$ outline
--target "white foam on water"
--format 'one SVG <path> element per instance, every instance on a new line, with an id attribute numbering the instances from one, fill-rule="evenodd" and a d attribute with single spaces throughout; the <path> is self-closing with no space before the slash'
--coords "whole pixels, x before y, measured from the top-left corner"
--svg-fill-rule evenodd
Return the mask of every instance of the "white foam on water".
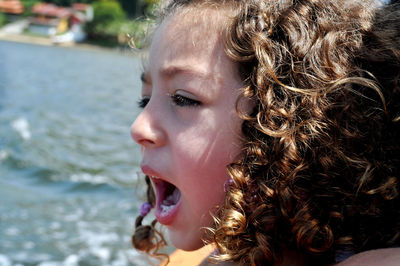
<path id="1" fill-rule="evenodd" d="M 9 236 L 14 236 L 19 235 L 20 231 L 18 228 L 14 227 L 10 227 L 5 230 L 5 234 Z"/>
<path id="2" fill-rule="evenodd" d="M 109 233 L 103 233 L 87 231 L 81 231 L 80 229 L 80 239 L 85 241 L 88 245 L 90 247 L 98 248 L 99 247 L 104 245 L 105 244 L 111 244 L 116 243 L 120 241 L 119 235 L 113 232 Z"/>
<path id="3" fill-rule="evenodd" d="M 0 150 L 0 163 L 6 159 L 7 159 L 9 155 L 8 151 L 4 150 Z"/>
<path id="4" fill-rule="evenodd" d="M 93 247 L 90 249 L 90 253 L 97 257 L 104 263 L 105 263 L 109 262 L 111 255 L 111 253 L 109 249 L 104 247 Z"/>
<path id="5" fill-rule="evenodd" d="M 63 232 L 64 231 L 60 232 L 54 232 L 52 235 L 53 238 L 58 240 L 62 240 L 67 239 L 68 236 L 67 232 Z"/>
<path id="6" fill-rule="evenodd" d="M 65 221 L 70 222 L 78 221 L 81 220 L 84 214 L 84 213 L 83 209 L 79 208 L 78 207 L 74 213 L 72 213 L 68 214 L 63 217 Z"/>
<path id="7" fill-rule="evenodd" d="M 13 260 L 22 261 L 27 261 L 29 258 L 29 254 L 26 252 L 19 252 L 17 253 L 12 255 Z"/>
<path id="8" fill-rule="evenodd" d="M 108 263 L 111 257 L 111 252 L 110 248 L 105 246 L 112 245 L 119 241 L 119 235 L 113 232 L 111 233 L 103 232 L 103 233 L 91 231 L 87 229 L 87 223 L 82 222 L 78 224 L 78 227 L 80 239 L 86 243 L 88 247 L 85 255 L 88 253 L 93 255 L 99 259 L 103 264 Z"/>
<path id="9" fill-rule="evenodd" d="M 79 256 L 75 254 L 72 254 L 68 256 L 63 262 L 63 266 L 78 266 L 79 264 Z"/>
<path id="10" fill-rule="evenodd" d="M 56 230 L 61 228 L 61 224 L 59 222 L 55 222 L 53 221 L 50 225 L 50 229 L 55 230 Z"/>
<path id="11" fill-rule="evenodd" d="M 53 261 L 48 261 L 46 262 L 42 262 L 39 264 L 37 265 L 40 266 L 62 266 L 62 263 L 61 262 Z"/>
<path id="12" fill-rule="evenodd" d="M 11 266 L 11 261 L 6 255 L 0 254 L 0 266 Z"/>
<path id="13" fill-rule="evenodd" d="M 25 140 L 29 140 L 31 137 L 31 135 L 29 123 L 26 118 L 21 117 L 13 121 L 12 121 L 11 125 L 15 131 L 17 131 L 21 137 Z"/>
<path id="14" fill-rule="evenodd" d="M 73 182 L 84 182 L 92 184 L 105 184 L 109 183 L 110 180 L 106 177 L 101 175 L 93 175 L 86 173 L 81 173 L 77 174 L 74 174 L 70 176 L 70 180 Z"/>
<path id="15" fill-rule="evenodd" d="M 118 251 L 116 258 L 111 264 L 113 266 L 127 266 L 129 263 L 127 257 L 124 253 L 124 252 L 120 250 L 121 251 Z"/>

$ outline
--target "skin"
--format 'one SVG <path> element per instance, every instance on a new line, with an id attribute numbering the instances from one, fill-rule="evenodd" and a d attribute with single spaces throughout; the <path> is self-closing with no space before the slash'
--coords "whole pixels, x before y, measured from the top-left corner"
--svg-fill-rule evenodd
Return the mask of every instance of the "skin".
<path id="1" fill-rule="evenodd" d="M 213 224 L 210 212 L 224 200 L 224 184 L 228 178 L 226 167 L 240 153 L 240 133 L 241 121 L 235 110 L 235 104 L 242 86 L 233 63 L 225 54 L 219 31 L 213 29 L 218 18 L 215 11 L 209 11 L 206 19 L 193 12 L 180 12 L 164 20 L 155 33 L 150 50 L 148 68 L 144 74 L 142 92 L 143 101 L 146 105 L 131 127 L 132 138 L 141 145 L 143 155 L 142 168 L 145 174 L 154 175 L 176 186 L 182 192 L 177 213 L 172 219 L 164 223 L 168 230 L 171 241 L 175 247 L 185 250 L 194 250 L 203 246 L 201 228 Z M 178 95 L 190 100 L 185 102 L 175 98 Z"/>
<path id="2" fill-rule="evenodd" d="M 380 265 L 385 266 L 393 266 L 400 265 L 400 248 L 386 248 L 388 249 L 383 249 L 371 250 L 356 254 L 336 265 L 339 266 L 355 266 L 359 265 L 368 266 Z"/>

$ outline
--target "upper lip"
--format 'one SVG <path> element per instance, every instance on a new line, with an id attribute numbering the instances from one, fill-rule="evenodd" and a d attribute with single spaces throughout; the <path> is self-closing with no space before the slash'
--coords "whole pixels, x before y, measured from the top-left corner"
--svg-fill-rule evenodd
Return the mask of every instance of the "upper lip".
<path id="1" fill-rule="evenodd" d="M 141 167 L 142 172 L 146 175 L 150 177 L 152 179 L 160 179 L 165 180 L 161 174 L 149 166 L 147 165 L 142 164 Z"/>

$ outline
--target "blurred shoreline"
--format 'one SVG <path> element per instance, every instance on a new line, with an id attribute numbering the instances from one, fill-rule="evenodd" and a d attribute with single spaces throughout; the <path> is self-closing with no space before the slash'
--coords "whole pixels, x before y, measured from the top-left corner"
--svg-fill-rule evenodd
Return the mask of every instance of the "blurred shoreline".
<path id="1" fill-rule="evenodd" d="M 81 43 L 55 43 L 49 38 L 43 37 L 33 36 L 22 34 L 12 34 L 0 33 L 0 41 L 4 41 L 29 44 L 44 46 L 64 47 L 69 48 L 75 48 L 83 50 L 99 51 L 112 52 L 122 52 L 125 54 L 133 56 L 137 56 L 138 53 L 133 50 L 135 49 L 130 48 L 128 44 L 124 47 L 107 47 L 83 42 Z"/>

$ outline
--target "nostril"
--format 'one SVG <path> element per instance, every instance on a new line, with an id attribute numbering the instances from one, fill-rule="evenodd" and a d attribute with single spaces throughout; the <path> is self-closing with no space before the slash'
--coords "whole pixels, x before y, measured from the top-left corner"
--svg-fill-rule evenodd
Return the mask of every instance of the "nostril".
<path id="1" fill-rule="evenodd" d="M 137 141 L 137 143 L 143 146 L 145 146 L 154 145 L 155 143 L 154 141 L 146 139 L 141 140 Z"/>

